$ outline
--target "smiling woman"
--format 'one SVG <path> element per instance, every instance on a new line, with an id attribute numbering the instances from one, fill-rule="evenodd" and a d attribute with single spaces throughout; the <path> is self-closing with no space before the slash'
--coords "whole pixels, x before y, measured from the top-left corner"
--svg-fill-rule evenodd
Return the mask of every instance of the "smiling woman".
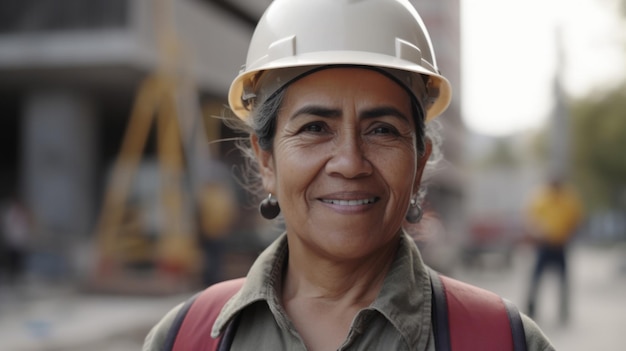
<path id="1" fill-rule="evenodd" d="M 461 295 L 450 295 L 467 311 L 473 300 L 485 301 L 470 318 L 462 318 L 459 330 L 470 338 L 459 343 L 466 349 L 526 350 L 554 350 L 534 322 L 493 294 L 447 278 L 443 279 L 423 263 L 416 244 L 403 227 L 420 222 L 423 194 L 422 176 L 436 144 L 431 122 L 445 110 L 451 99 L 450 83 L 439 74 L 430 39 L 419 16 L 408 0 L 274 0 L 259 23 L 251 42 L 246 66 L 234 80 L 229 93 L 230 107 L 251 137 L 242 147 L 251 160 L 262 193 L 261 214 L 271 220 L 281 213 L 286 229 L 256 260 L 244 280 L 230 281 L 207 288 L 195 302 L 174 308 L 148 335 L 143 350 L 216 350 L 271 350 L 385 350 L 450 351 L 451 329 L 443 322 L 448 315 L 442 292 L 472 291 L 479 297 L 474 299 Z M 496 318 L 484 318 L 494 310 L 500 311 L 496 331 L 487 325 Z M 477 326 L 496 336 L 485 338 L 470 329 Z M 450 290 L 440 288 L 443 281 Z"/>

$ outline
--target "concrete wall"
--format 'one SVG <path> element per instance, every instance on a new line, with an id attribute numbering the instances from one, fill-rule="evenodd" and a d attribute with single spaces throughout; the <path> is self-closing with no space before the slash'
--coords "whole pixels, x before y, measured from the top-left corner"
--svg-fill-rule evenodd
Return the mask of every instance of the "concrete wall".
<path id="1" fill-rule="evenodd" d="M 0 86 L 15 88 L 31 85 L 39 86 L 46 81 L 52 84 L 76 83 L 96 85 L 113 84 L 131 84 L 142 75 L 157 69 L 161 54 L 157 38 L 160 27 L 156 23 L 159 1 L 149 0 L 127 0 L 128 21 L 124 26 L 91 30 L 35 31 L 4 33 L 0 35 L 0 79 Z M 187 0 L 172 2 L 176 5 L 168 10 L 167 2 L 163 2 L 164 11 L 169 13 L 164 22 L 174 23 L 180 42 L 177 49 L 181 68 L 194 77 L 202 88 L 218 95 L 224 94 L 243 61 L 252 30 L 236 21 L 220 8 L 210 3 Z M 76 73 L 68 75 L 69 71 Z"/>

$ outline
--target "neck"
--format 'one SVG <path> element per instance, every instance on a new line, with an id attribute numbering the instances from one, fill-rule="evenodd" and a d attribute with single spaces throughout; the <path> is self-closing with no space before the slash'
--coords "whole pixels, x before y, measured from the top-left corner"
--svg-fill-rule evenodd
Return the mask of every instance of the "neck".
<path id="1" fill-rule="evenodd" d="M 283 286 L 283 299 L 287 301 L 295 299 L 310 299 L 327 302 L 343 302 L 342 304 L 364 307 L 369 305 L 376 297 L 381 289 L 385 277 L 395 257 L 400 242 L 399 237 L 391 241 L 388 245 L 365 257 L 347 260 L 331 258 L 319 255 L 298 245 L 290 245 L 288 263 Z"/>

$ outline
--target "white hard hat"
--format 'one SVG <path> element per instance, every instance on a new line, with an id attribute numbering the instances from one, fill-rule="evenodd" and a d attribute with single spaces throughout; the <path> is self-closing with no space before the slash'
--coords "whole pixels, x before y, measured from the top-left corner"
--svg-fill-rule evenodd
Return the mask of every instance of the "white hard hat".
<path id="1" fill-rule="evenodd" d="M 255 101 L 260 103 L 286 83 L 318 67 L 338 65 L 367 66 L 379 68 L 399 77 L 424 107 L 427 122 L 442 113 L 450 103 L 451 89 L 448 80 L 439 74 L 433 49 L 426 27 L 415 9 L 408 0 L 274 0 L 264 13 L 255 30 L 249 48 L 246 63 L 231 85 L 228 98 L 231 109 L 239 118 L 246 120 Z"/>

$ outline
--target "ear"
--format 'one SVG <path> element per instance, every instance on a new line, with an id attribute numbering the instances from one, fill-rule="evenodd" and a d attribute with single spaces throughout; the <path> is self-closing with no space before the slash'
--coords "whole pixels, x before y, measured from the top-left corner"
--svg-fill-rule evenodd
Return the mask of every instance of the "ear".
<path id="1" fill-rule="evenodd" d="M 424 153 L 418 160 L 418 167 L 416 173 L 414 184 L 414 193 L 416 193 L 419 189 L 421 182 L 424 170 L 426 167 L 427 162 L 430 157 L 432 150 L 432 142 L 428 139 L 426 139 Z"/>
<path id="2" fill-rule="evenodd" d="M 276 179 L 275 166 L 272 153 L 268 151 L 262 149 L 259 144 L 258 136 L 253 133 L 250 137 L 250 142 L 256 158 L 259 168 L 262 179 L 263 186 L 266 191 L 270 193 L 276 193 L 276 187 L 275 189 Z"/>

